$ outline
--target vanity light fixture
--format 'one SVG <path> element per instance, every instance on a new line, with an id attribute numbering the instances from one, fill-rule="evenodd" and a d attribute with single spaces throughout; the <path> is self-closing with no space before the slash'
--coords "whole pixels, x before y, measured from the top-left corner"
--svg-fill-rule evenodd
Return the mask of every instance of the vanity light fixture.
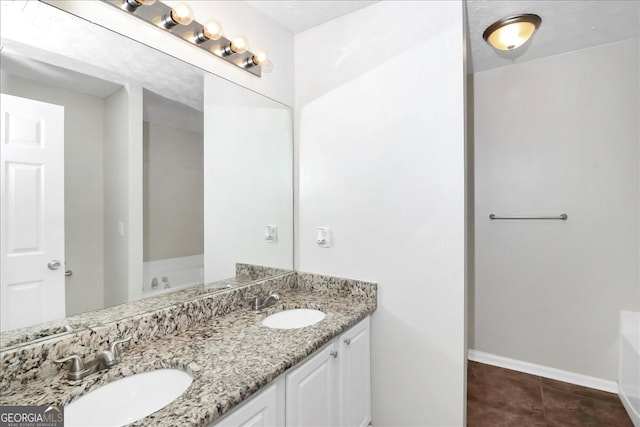
<path id="1" fill-rule="evenodd" d="M 489 26 L 483 33 L 483 39 L 496 49 L 505 51 L 509 51 L 518 48 L 527 42 L 540 25 L 542 21 L 541 17 L 535 14 L 527 13 L 512 16 L 498 20 Z"/>
<path id="2" fill-rule="evenodd" d="M 172 8 L 160 1 L 154 0 L 102 0 L 102 1 L 128 13 L 187 42 L 191 45 L 199 48 L 260 78 L 263 71 L 269 72 L 271 66 L 268 54 L 263 49 L 252 53 L 249 49 L 249 43 L 246 37 L 238 36 L 233 39 L 226 38 L 223 33 L 222 26 L 217 20 L 208 20 L 204 25 L 196 21 L 191 7 L 183 2 L 177 4 Z"/>

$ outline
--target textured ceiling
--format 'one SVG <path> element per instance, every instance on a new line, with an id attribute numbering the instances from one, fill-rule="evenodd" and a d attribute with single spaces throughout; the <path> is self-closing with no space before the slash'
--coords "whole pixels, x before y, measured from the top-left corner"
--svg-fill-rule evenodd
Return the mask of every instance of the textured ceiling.
<path id="1" fill-rule="evenodd" d="M 162 96 L 147 96 L 145 100 L 145 116 L 148 120 L 168 124 L 166 115 L 158 115 L 163 111 L 170 110 L 175 112 L 173 119 L 175 124 L 192 122 L 188 116 L 180 118 L 181 111 L 187 114 L 203 110 L 203 84 L 205 71 L 123 36 L 40 2 L 0 1 L 2 60 L 3 71 L 17 73 L 23 77 L 97 96 L 105 96 L 127 83 L 137 85 Z M 183 108 L 176 108 L 178 104 L 183 104 Z"/>
<path id="2" fill-rule="evenodd" d="M 480 0 L 466 0 L 468 17 L 471 64 L 469 72 L 476 72 L 511 64 L 586 48 L 639 36 L 640 20 L 640 0 Z M 252 5 L 277 22 L 297 33 L 375 3 L 375 1 L 247 1 Z M 499 53 L 485 43 L 481 36 L 487 26 L 501 18 L 518 13 L 535 13 L 541 16 L 543 21 L 539 30 L 529 42 L 521 48 L 513 52 Z"/>
<path id="3" fill-rule="evenodd" d="M 262 1 L 258 0 L 256 1 L 246 1 L 250 4 L 261 11 L 266 15 L 290 30 L 294 33 L 298 33 L 336 18 L 368 6 L 377 2 L 364 0 L 352 1 L 341 1 L 337 0 L 325 1 L 310 0 L 306 1 L 288 1 L 274 0 Z"/>
<path id="4" fill-rule="evenodd" d="M 640 1 L 634 0 L 617 1 L 609 0 L 554 0 L 550 1 L 534 0 L 502 1 L 488 0 L 467 0 L 467 6 L 472 65 L 474 73 L 514 63 L 521 62 L 640 36 Z M 501 56 L 483 40 L 482 35 L 487 26 L 501 18 L 520 13 L 535 13 L 542 17 L 542 24 L 529 42 L 519 49 Z"/>
<path id="5" fill-rule="evenodd" d="M 121 85 L 116 83 L 63 68 L 15 53 L 7 48 L 2 51 L 1 71 L 6 73 L 30 80 L 45 82 L 50 85 L 68 90 L 103 98 L 108 96 L 119 89 Z"/>
<path id="6" fill-rule="evenodd" d="M 17 67 L 32 78 L 49 80 L 61 86 L 74 84 L 86 93 L 108 93 L 114 89 L 111 83 L 120 85 L 130 82 L 145 87 L 150 91 L 171 99 L 199 111 L 203 109 L 202 90 L 204 71 L 115 33 L 37 1 L 0 1 L 1 30 L 3 53 L 12 52 L 17 54 L 8 66 Z M 471 69 L 475 72 L 635 37 L 640 36 L 640 0 L 511 0 L 467 0 Z M 273 19 L 296 33 L 370 5 L 376 1 L 248 1 Z M 502 17 L 525 12 L 539 14 L 543 19 L 540 29 L 528 43 L 516 51 L 500 54 L 484 42 L 481 34 L 489 24 Z M 73 76 L 62 76 L 61 69 L 75 70 Z M 30 63 L 28 57 L 37 58 L 44 64 Z M 84 74 L 95 77 L 99 80 L 83 79 Z"/>

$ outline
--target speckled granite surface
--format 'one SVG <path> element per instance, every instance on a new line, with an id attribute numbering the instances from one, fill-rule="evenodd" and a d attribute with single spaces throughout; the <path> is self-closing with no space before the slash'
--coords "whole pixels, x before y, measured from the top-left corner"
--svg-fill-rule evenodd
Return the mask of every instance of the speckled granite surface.
<path id="1" fill-rule="evenodd" d="M 139 344 L 162 337 L 169 334 L 186 330 L 192 326 L 236 309 L 250 305 L 252 296 L 266 293 L 272 289 L 295 289 L 296 273 L 290 274 L 253 282 L 239 287 L 201 295 L 197 293 L 190 298 L 174 298 L 174 304 L 158 304 L 159 308 L 147 305 L 143 306 L 146 310 L 124 317 L 118 316 L 116 321 L 103 323 L 41 341 L 9 349 L 1 352 L 0 387 L 1 394 L 29 381 L 47 377 L 57 373 L 62 368 L 51 360 L 75 354 L 85 359 L 90 358 L 93 353 L 108 348 L 111 341 L 131 335 L 133 344 Z"/>
<path id="2" fill-rule="evenodd" d="M 169 426 L 206 425 L 219 417 L 330 340 L 376 309 L 376 284 L 301 273 L 291 274 L 198 298 L 98 328 L 72 334 L 76 338 L 73 344 L 29 349 L 45 344 L 37 344 L 2 353 L 2 385 L 0 399 L 1 405 L 33 405 L 66 404 L 80 395 L 110 381 L 132 374 L 165 367 L 174 367 L 186 370 L 194 377 L 193 383 L 183 395 L 165 408 L 134 424 L 139 425 Z M 49 360 L 74 352 L 86 358 L 90 353 L 106 348 L 109 341 L 129 334 L 133 335 L 132 343 L 122 350 L 123 358 L 119 365 L 76 382 L 66 380 L 66 372 Z M 284 309 L 304 307 L 322 309 L 328 316 L 317 324 L 302 329 L 276 330 L 263 327 L 260 322 L 266 315 Z M 267 292 L 277 288 L 282 297 L 278 303 L 259 312 L 249 309 L 251 295 Z M 78 353 L 75 349 L 84 350 L 84 354 Z"/>
<path id="3" fill-rule="evenodd" d="M 0 350 L 6 350 L 17 345 L 21 345 L 28 342 L 32 343 L 38 340 L 46 339 L 55 335 L 66 334 L 65 327 L 69 327 L 73 331 L 78 331 L 87 328 L 93 328 L 108 323 L 165 307 L 224 289 L 243 286 L 257 279 L 251 279 L 247 277 L 235 277 L 189 288 L 113 306 L 68 317 L 64 319 L 54 320 L 33 326 L 2 332 L 0 336 Z M 269 278 L 265 273 L 261 280 Z"/>
<path id="4" fill-rule="evenodd" d="M 78 314 L 28 327 L 0 332 L 0 352 L 16 346 L 39 341 L 55 336 L 87 328 L 91 328 L 145 312 L 151 311 L 207 294 L 217 292 L 221 290 L 243 286 L 255 281 L 268 279 L 274 277 L 293 273 L 292 270 L 250 264 L 236 263 L 236 277 L 219 280 L 215 282 L 148 297 L 138 300 L 84 313 Z"/>
<path id="5" fill-rule="evenodd" d="M 236 263 L 236 278 L 240 279 L 251 280 L 258 280 L 273 276 L 285 274 L 292 272 L 292 270 L 285 269 L 266 266 L 262 266 L 258 265 L 241 263 Z"/>

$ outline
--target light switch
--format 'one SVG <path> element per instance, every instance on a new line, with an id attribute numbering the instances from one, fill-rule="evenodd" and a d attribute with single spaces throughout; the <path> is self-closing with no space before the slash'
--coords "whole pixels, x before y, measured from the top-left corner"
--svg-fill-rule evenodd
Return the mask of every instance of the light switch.
<path id="1" fill-rule="evenodd" d="M 265 227 L 264 236 L 265 240 L 270 243 L 276 243 L 277 241 L 277 226 L 275 225 L 266 225 Z"/>
<path id="2" fill-rule="evenodd" d="M 320 247 L 324 248 L 328 248 L 332 246 L 331 232 L 329 227 L 318 227 L 316 231 L 316 244 Z"/>
<path id="3" fill-rule="evenodd" d="M 120 237 L 124 237 L 124 222 L 120 221 L 119 223 L 118 221 L 118 234 Z"/>

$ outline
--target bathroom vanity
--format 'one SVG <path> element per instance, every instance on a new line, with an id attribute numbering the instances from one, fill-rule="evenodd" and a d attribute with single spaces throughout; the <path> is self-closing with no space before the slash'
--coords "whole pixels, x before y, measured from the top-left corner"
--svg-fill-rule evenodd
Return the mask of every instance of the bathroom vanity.
<path id="1" fill-rule="evenodd" d="M 63 2 L 35 2 L 2 2 L 2 90 L 13 97 L 65 107 L 64 164 L 65 200 L 72 203 L 54 216 L 65 223 L 53 227 L 65 250 L 45 257 L 59 262 L 39 266 L 60 288 L 56 314 L 49 314 L 8 291 L 13 282 L 2 280 L 4 304 L 15 314 L 0 322 L 0 405 L 81 405 L 82 397 L 99 388 L 120 390 L 117 380 L 151 378 L 145 373 L 176 370 L 192 379 L 185 391 L 165 406 L 126 421 L 141 426 L 262 425 L 333 425 L 368 425 L 370 414 L 369 367 L 369 316 L 378 304 L 376 284 L 293 271 L 293 113 L 291 108 L 206 71 L 56 8 Z M 315 309 L 327 315 L 316 323 L 293 329 L 274 329 L 261 324 L 266 317 L 284 310 Z M 175 141 L 185 141 L 188 136 L 197 146 L 198 167 L 178 161 Z M 186 206 L 202 214 L 202 221 L 184 216 L 185 223 L 199 226 L 188 232 L 168 208 Z M 90 420 L 99 425 L 106 424 L 105 412 L 127 412 L 124 406 L 102 401 Z M 184 176 L 196 177 L 196 183 L 175 189 L 175 195 L 202 194 L 190 201 L 168 198 L 167 183 L 183 182 Z M 159 388 L 143 385 L 141 394 L 128 398 L 139 406 L 148 399 L 143 390 Z M 106 13 L 121 13 L 104 2 L 93 2 Z M 174 254 L 189 239 L 201 246 Z M 171 174 L 166 164 L 175 162 L 180 179 Z M 198 262 L 183 259 L 196 253 Z M 280 298 L 265 298 L 276 291 Z M 77 34 L 87 34 L 79 44 Z M 62 82 L 49 76 L 63 76 Z M 105 93 L 93 93 L 100 86 Z"/>
<path id="2" fill-rule="evenodd" d="M 272 384 L 249 399 L 218 422 L 214 422 L 211 426 L 306 426 L 311 425 L 368 426 L 371 417 L 370 394 L 370 319 L 368 316 L 357 324 L 335 338 L 329 343 L 299 364 L 274 380 Z"/>
<path id="3" fill-rule="evenodd" d="M 325 425 L 368 425 L 370 409 L 369 372 L 369 314 L 376 309 L 377 285 L 370 283 L 294 272 L 195 298 L 107 324 L 5 351 L 2 355 L 1 390 L 0 405 L 65 405 L 100 386 L 134 374 L 165 368 L 177 368 L 190 374 L 194 381 L 181 396 L 160 410 L 138 421 L 132 425 L 246 425 L 306 425 L 313 421 Z M 68 369 L 52 361 L 74 353 L 87 360 L 98 351 L 108 348 L 111 341 L 130 335 L 133 339 L 122 346 L 120 364 L 77 381 L 67 379 Z M 273 329 L 262 325 L 262 320 L 273 313 L 296 308 L 316 309 L 326 313 L 326 317 L 313 325 L 292 329 Z M 267 295 L 277 288 L 281 300 L 256 312 L 252 306 L 255 295 Z"/>

